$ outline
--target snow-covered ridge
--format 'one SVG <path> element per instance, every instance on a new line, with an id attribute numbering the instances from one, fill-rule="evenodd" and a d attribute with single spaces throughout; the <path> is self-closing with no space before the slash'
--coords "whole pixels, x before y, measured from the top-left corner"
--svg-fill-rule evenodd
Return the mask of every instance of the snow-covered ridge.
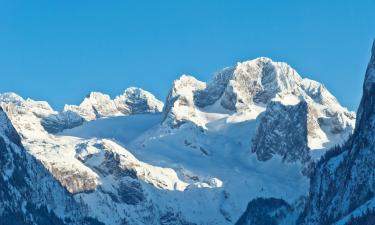
<path id="1" fill-rule="evenodd" d="M 20 104 L 20 103 L 25 101 L 22 97 L 14 93 L 9 92 L 7 93 L 0 94 L 0 102 L 16 104 Z"/>
<path id="2" fill-rule="evenodd" d="M 154 113 L 158 113 L 162 111 L 163 107 L 163 103 L 157 99 L 150 93 L 140 88 L 131 87 L 126 89 L 123 94 L 111 99 L 110 96 L 99 92 L 92 92 L 84 99 L 80 105 L 65 105 L 63 111 L 54 114 L 44 119 L 42 122 L 47 131 L 54 133 L 59 132 L 65 129 L 69 129 L 80 125 L 85 122 L 94 120 L 99 118 L 129 115 L 133 114 Z"/>
<path id="3" fill-rule="evenodd" d="M 34 114 L 39 118 L 34 121 L 32 127 L 36 127 L 39 131 L 44 130 L 50 133 L 55 133 L 81 125 L 85 122 L 94 120 L 99 118 L 106 117 L 122 116 L 135 114 L 152 113 L 160 113 L 163 108 L 163 103 L 150 93 L 140 88 L 131 87 L 125 90 L 123 94 L 118 96 L 114 99 L 111 99 L 110 96 L 99 92 L 92 92 L 84 99 L 80 105 L 65 105 L 63 110 L 59 112 L 55 111 L 46 101 L 36 101 L 28 98 L 26 100 L 20 96 L 14 93 L 4 93 L 0 94 L 0 104 L 9 115 L 11 118 L 12 115 L 17 116 L 17 114 Z M 27 122 L 25 121 L 22 123 L 30 123 L 31 119 Z M 43 129 L 39 126 L 42 125 Z M 30 118 L 35 118 L 31 116 Z"/>
<path id="4" fill-rule="evenodd" d="M 123 94 L 111 99 L 110 96 L 99 92 L 91 92 L 82 102 L 79 106 L 73 105 L 65 105 L 63 112 L 71 111 L 76 113 L 80 116 L 87 121 L 90 121 L 98 118 L 135 114 L 150 113 L 154 113 L 161 112 L 163 107 L 163 103 L 155 98 L 151 93 L 139 88 L 131 87 L 125 90 Z"/>

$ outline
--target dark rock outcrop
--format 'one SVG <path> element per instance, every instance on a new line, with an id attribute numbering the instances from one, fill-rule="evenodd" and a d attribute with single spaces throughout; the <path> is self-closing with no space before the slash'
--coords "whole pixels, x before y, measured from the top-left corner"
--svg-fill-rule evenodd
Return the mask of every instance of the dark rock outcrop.
<path id="1" fill-rule="evenodd" d="M 256 154 L 259 160 L 266 161 L 270 159 L 275 155 L 281 156 L 283 160 L 288 162 L 303 161 L 307 161 L 309 158 L 309 150 L 307 137 L 308 135 L 308 107 L 306 102 L 302 101 L 295 105 L 284 105 L 280 102 L 271 102 L 268 106 L 266 111 L 260 116 L 260 120 L 257 131 L 253 139 L 252 152 Z"/>
<path id="2" fill-rule="evenodd" d="M 236 225 L 277 225 L 280 220 L 284 219 L 287 214 L 292 210 L 291 206 L 283 200 L 281 199 L 270 198 L 266 199 L 262 198 L 258 198 L 253 200 L 249 203 L 247 208 L 245 212 L 241 217 L 236 223 Z"/>

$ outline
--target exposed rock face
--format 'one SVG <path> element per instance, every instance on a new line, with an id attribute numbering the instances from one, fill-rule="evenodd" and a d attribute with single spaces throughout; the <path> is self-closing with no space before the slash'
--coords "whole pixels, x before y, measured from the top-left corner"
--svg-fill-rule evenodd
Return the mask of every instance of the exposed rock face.
<path id="1" fill-rule="evenodd" d="M 213 105 L 224 93 L 234 73 L 234 69 L 232 68 L 226 68 L 221 71 L 214 76 L 213 80 L 209 83 L 205 89 L 196 91 L 194 95 L 195 104 L 199 107 L 204 107 L 209 105 Z M 233 108 L 233 104 L 229 107 L 231 101 L 230 100 L 227 104 L 224 99 L 224 105 L 228 105 L 228 108 Z"/>
<path id="2" fill-rule="evenodd" d="M 50 133 L 57 133 L 62 131 L 66 129 L 69 129 L 82 125 L 86 120 L 82 117 L 76 112 L 69 110 L 65 110 L 57 114 L 52 114 L 46 117 L 41 120 L 41 124 L 44 128 L 44 129 Z"/>
<path id="3" fill-rule="evenodd" d="M 63 168 L 56 166 L 52 165 L 48 165 L 46 162 L 46 166 L 53 176 L 55 176 L 57 180 L 58 179 L 62 186 L 63 186 L 72 194 L 74 194 L 82 192 L 91 192 L 95 190 L 98 186 L 98 180 L 97 176 L 94 176 L 90 173 L 86 171 L 80 171 L 76 168 L 69 169 L 67 168 Z"/>
<path id="4" fill-rule="evenodd" d="M 165 210 L 175 211 L 177 209 L 159 209 L 158 204 L 153 202 L 155 198 L 153 194 L 156 190 L 183 191 L 187 186 L 187 184 L 179 180 L 176 173 L 171 169 L 152 166 L 139 161 L 125 149 L 109 140 L 98 140 L 94 139 L 89 141 L 80 142 L 75 145 L 76 157 L 85 167 L 89 168 L 97 174 L 99 184 L 93 189 L 88 186 L 86 191 L 80 193 L 76 192 L 76 196 L 91 202 L 90 209 L 93 215 L 107 215 L 107 213 L 113 213 L 112 218 L 100 218 L 107 224 L 115 224 L 126 221 L 130 224 L 162 224 L 162 220 Z M 178 219 L 184 222 L 183 216 L 179 215 Z M 66 183 L 67 187 L 69 190 L 70 183 Z"/>
<path id="5" fill-rule="evenodd" d="M 126 89 L 123 95 L 121 95 L 115 98 L 114 101 L 117 108 L 122 114 L 126 115 L 131 114 L 154 113 L 162 112 L 163 107 L 163 103 L 157 99 L 151 93 L 139 88 L 131 87 Z"/>
<path id="6" fill-rule="evenodd" d="M 172 126 L 173 127 L 177 127 L 183 123 L 187 121 L 195 121 L 199 123 L 196 112 L 194 98 L 194 93 L 197 91 L 202 90 L 206 88 L 206 83 L 199 81 L 193 77 L 184 75 L 178 80 L 174 81 L 173 85 L 167 97 L 166 103 L 164 109 L 163 109 L 165 116 L 164 122 Z"/>
<path id="7" fill-rule="evenodd" d="M 256 134 L 253 138 L 252 152 L 257 154 L 259 160 L 266 161 L 272 158 L 276 154 L 282 157 L 283 161 L 291 162 L 300 161 L 305 162 L 309 159 L 308 134 L 308 125 L 307 127 L 308 119 L 307 117 L 308 113 L 308 106 L 305 101 L 301 101 L 295 105 L 284 105 L 280 102 L 271 102 L 268 106 L 264 114 L 260 116 L 260 120 Z"/>
<path id="8" fill-rule="evenodd" d="M 259 198 L 254 200 L 249 203 L 245 213 L 241 217 L 236 223 L 236 225 L 276 225 L 285 218 L 288 213 L 292 210 L 291 206 L 288 203 L 281 199 L 270 198 L 268 199 Z"/>
<path id="9" fill-rule="evenodd" d="M 239 111 L 248 109 L 252 104 L 266 104 L 277 95 L 287 95 L 292 94 L 296 95 L 301 94 L 304 92 L 303 80 L 295 70 L 285 63 L 275 62 L 268 58 L 259 58 L 254 60 L 238 63 L 236 67 L 225 69 L 217 74 L 214 78 L 208 85 L 206 89 L 196 93 L 196 104 L 200 107 L 211 105 L 220 99 L 220 104 L 225 108 L 230 110 Z"/>
<path id="10" fill-rule="evenodd" d="M 358 116 L 354 133 L 344 146 L 331 150 L 317 165 L 314 175 L 311 180 L 310 195 L 305 211 L 301 216 L 297 224 L 303 224 L 315 225 L 322 224 L 331 224 L 340 221 L 340 224 L 356 224 L 352 221 L 361 221 L 365 224 L 374 224 L 375 222 L 375 163 L 375 125 L 374 121 L 375 117 L 375 42 L 371 59 L 367 69 L 363 91 L 363 95 L 358 112 Z"/>
<path id="11" fill-rule="evenodd" d="M 139 161 L 132 155 L 116 144 L 108 140 L 93 140 L 88 142 L 80 143 L 76 145 L 76 157 L 86 165 L 96 171 L 100 177 L 111 176 L 118 178 L 127 177 L 144 181 L 151 184 L 155 187 L 170 190 L 183 190 L 187 187 L 187 183 L 181 182 L 174 171 L 166 168 L 154 167 Z"/>

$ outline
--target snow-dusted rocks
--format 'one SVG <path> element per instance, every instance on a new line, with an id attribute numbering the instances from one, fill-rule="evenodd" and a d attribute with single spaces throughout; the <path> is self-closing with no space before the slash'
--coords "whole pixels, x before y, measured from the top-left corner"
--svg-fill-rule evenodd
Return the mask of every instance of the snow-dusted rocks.
<path id="1" fill-rule="evenodd" d="M 77 158 L 89 167 L 98 171 L 101 177 L 112 176 L 116 178 L 126 177 L 130 177 L 137 180 L 141 180 L 163 190 L 175 190 L 182 191 L 189 185 L 179 180 L 175 171 L 171 169 L 151 166 L 138 160 L 130 153 L 125 149 L 113 142 L 108 140 L 94 140 L 96 139 L 85 142 L 76 144 L 75 147 L 76 153 L 75 157 Z"/>
<path id="2" fill-rule="evenodd" d="M 81 125 L 86 121 L 81 115 L 74 111 L 67 109 L 70 107 L 65 107 L 63 111 L 58 113 L 53 113 L 45 117 L 41 120 L 41 123 L 45 130 L 51 133 L 57 133 L 62 131 L 66 129 L 70 129 Z"/>
<path id="3" fill-rule="evenodd" d="M 177 127 L 178 126 L 186 121 L 192 121 L 199 125 L 200 125 L 199 116 L 198 118 L 197 114 L 194 101 L 194 93 L 199 90 L 203 90 L 207 85 L 203 82 L 199 81 L 192 76 L 182 75 L 179 80 L 174 81 L 169 93 L 167 97 L 166 103 L 164 109 L 165 118 L 165 122 L 173 127 Z"/>
<path id="4" fill-rule="evenodd" d="M 131 87 L 127 89 L 122 95 L 118 96 L 114 99 L 115 104 L 117 108 L 122 114 L 127 115 L 132 114 L 155 113 L 162 112 L 164 104 L 153 95 L 151 93 L 139 88 Z"/>
<path id="5" fill-rule="evenodd" d="M 85 122 L 94 120 L 105 117 L 111 117 L 149 113 L 158 113 L 162 111 L 163 103 L 155 98 L 151 93 L 139 88 L 133 87 L 126 89 L 124 93 L 113 100 L 110 96 L 99 92 L 91 92 L 82 102 L 79 106 L 73 105 L 65 105 L 63 111 L 49 115 L 49 116 L 42 119 L 42 124 L 47 131 L 51 133 L 57 133 L 63 130 L 77 127 Z"/>
<path id="6" fill-rule="evenodd" d="M 197 93 L 196 98 L 199 98 L 207 96 L 214 96 L 213 98 L 207 101 L 197 100 L 199 106 L 202 107 L 212 104 L 218 100 L 223 107 L 230 110 L 239 111 L 245 110 L 254 104 L 266 104 L 278 94 L 290 94 L 298 91 L 298 84 L 301 83 L 302 79 L 295 70 L 285 63 L 274 62 L 268 58 L 259 58 L 254 60 L 239 63 L 233 68 L 227 68 L 217 74 L 209 84 L 206 90 Z"/>
<path id="7" fill-rule="evenodd" d="M 41 101 L 36 101 L 29 99 L 26 100 L 14 94 L 6 93 L 4 94 L 0 94 L 0 96 L 9 96 L 7 97 L 0 97 L 0 105 L 4 110 L 9 118 L 12 122 L 16 129 L 22 137 L 26 137 L 30 134 L 37 136 L 41 133 L 46 133 L 46 132 L 41 122 L 43 119 L 48 117 L 56 112 L 51 108 L 47 102 Z M 13 98 L 9 98 L 10 95 Z"/>
<path id="8" fill-rule="evenodd" d="M 150 113 L 154 113 L 161 112 L 163 107 L 163 103 L 155 98 L 152 94 L 139 88 L 132 87 L 125 90 L 124 94 L 116 97 L 113 101 L 109 95 L 107 95 L 97 92 L 93 92 L 88 95 L 79 106 L 65 106 L 64 111 L 70 111 L 75 112 L 87 121 L 89 121 L 104 117 L 109 117 L 134 114 Z"/>
<path id="9" fill-rule="evenodd" d="M 304 101 L 299 101 L 297 98 L 297 102 L 289 105 L 285 105 L 277 101 L 269 103 L 266 112 L 260 116 L 260 120 L 257 131 L 253 139 L 252 152 L 256 154 L 259 160 L 265 161 L 271 159 L 276 154 L 281 156 L 284 161 L 291 162 L 300 161 L 305 162 L 309 160 L 309 150 L 307 136 L 308 138 L 308 104 Z"/>
<path id="10" fill-rule="evenodd" d="M 69 106 L 69 105 L 64 107 L 64 111 L 70 111 L 75 112 L 80 115 L 87 121 L 95 120 L 96 119 L 103 117 L 118 116 L 122 114 L 118 111 L 116 106 L 114 102 L 110 97 L 111 96 L 98 92 L 91 92 L 82 102 L 78 107 L 74 106 Z"/>

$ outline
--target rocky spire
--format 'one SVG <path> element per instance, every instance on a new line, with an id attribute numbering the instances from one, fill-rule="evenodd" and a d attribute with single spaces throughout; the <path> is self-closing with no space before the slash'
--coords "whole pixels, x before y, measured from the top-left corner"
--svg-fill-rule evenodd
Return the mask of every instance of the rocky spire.
<path id="1" fill-rule="evenodd" d="M 366 71 L 365 80 L 363 87 L 363 96 L 358 110 L 358 114 L 355 132 L 355 136 L 362 135 L 368 132 L 374 132 L 375 123 L 370 123 L 371 119 L 375 116 L 375 39 L 374 41 L 372 51 L 372 55 Z"/>

